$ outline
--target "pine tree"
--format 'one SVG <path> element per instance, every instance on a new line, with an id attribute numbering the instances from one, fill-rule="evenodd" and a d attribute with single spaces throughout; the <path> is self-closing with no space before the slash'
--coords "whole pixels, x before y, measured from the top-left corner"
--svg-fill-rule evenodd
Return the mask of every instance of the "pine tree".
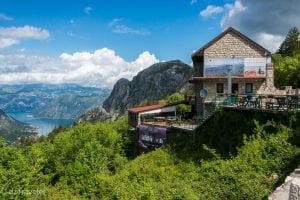
<path id="1" fill-rule="evenodd" d="M 278 50 L 277 53 L 287 56 L 292 56 L 298 52 L 300 52 L 300 40 L 299 38 L 300 34 L 299 30 L 295 27 L 291 29 L 290 29 L 285 39 Z"/>

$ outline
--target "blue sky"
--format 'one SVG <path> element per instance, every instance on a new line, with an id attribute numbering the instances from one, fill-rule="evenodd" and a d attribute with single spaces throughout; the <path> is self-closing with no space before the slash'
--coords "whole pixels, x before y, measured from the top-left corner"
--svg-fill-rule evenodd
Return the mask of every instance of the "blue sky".
<path id="1" fill-rule="evenodd" d="M 15 48 L 24 48 L 30 51 L 35 51 L 52 54 L 58 56 L 63 52 L 92 51 L 103 47 L 114 49 L 118 54 L 128 60 L 134 60 L 138 54 L 146 50 L 154 53 L 160 60 L 180 59 L 186 62 L 190 62 L 190 55 L 193 50 L 198 48 L 214 36 L 221 31 L 218 21 L 218 16 L 210 19 L 203 18 L 199 16 L 199 12 L 204 9 L 210 1 L 203 1 L 192 4 L 190 0 L 181 0 L 145 1 L 131 0 L 125 1 L 117 0 L 101 1 L 97 0 L 83 1 L 65 1 L 45 0 L 41 1 L 33 0 L 2 0 L 0 3 L 1 12 L 13 18 L 13 20 L 4 21 L 0 21 L 0 25 L 4 27 L 29 25 L 42 28 L 48 30 L 50 35 L 46 42 L 42 41 L 26 41 L 15 46 Z M 111 25 L 114 20 L 118 20 L 118 24 L 125 28 L 131 29 L 123 32 L 116 32 Z M 224 1 L 214 1 L 214 5 L 223 5 Z"/>
<path id="2" fill-rule="evenodd" d="M 72 82 L 84 85 L 107 86 L 111 87 L 116 80 L 122 77 L 130 79 L 139 71 L 156 62 L 178 59 L 190 64 L 191 60 L 190 56 L 193 51 L 199 48 L 229 26 L 233 26 L 270 50 L 275 51 L 283 40 L 286 33 L 291 26 L 299 26 L 299 11 L 292 8 L 299 8 L 299 0 L 293 0 L 287 5 L 280 0 L 267 1 L 253 0 L 163 0 L 129 0 L 125 1 L 117 0 L 102 1 L 98 0 L 83 0 L 79 1 L 55 0 L 0 0 L 0 83 L 10 83 L 51 82 L 55 83 Z M 275 14 L 276 8 L 280 14 L 281 19 Z M 271 6 L 273 12 L 266 12 Z M 284 20 L 285 14 L 290 20 Z"/>

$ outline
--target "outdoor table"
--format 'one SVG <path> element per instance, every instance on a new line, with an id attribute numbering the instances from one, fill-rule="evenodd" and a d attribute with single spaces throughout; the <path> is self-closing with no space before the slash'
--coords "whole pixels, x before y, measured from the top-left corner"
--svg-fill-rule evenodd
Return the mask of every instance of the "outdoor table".
<path id="1" fill-rule="evenodd" d="M 278 106 L 277 108 L 279 109 L 283 109 L 287 104 L 286 103 L 286 97 L 280 96 L 276 97 L 273 98 L 276 99 Z"/>
<path id="2" fill-rule="evenodd" d="M 256 108 L 258 104 L 258 99 L 252 96 L 249 96 L 250 107 Z"/>
<path id="3" fill-rule="evenodd" d="M 239 95 L 238 98 L 238 106 L 247 106 L 248 102 L 247 100 L 247 96 L 245 95 Z"/>

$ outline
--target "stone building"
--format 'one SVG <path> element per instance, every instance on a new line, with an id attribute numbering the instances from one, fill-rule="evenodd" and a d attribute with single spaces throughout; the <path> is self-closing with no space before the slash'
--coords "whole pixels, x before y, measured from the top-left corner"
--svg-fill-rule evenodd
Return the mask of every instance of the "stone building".
<path id="1" fill-rule="evenodd" d="M 240 95 L 273 94 L 277 92 L 277 90 L 274 86 L 274 78 L 273 65 L 271 59 L 271 53 L 266 49 L 235 29 L 230 27 L 205 45 L 192 54 L 192 58 L 194 67 L 194 74 L 191 82 L 195 84 L 196 104 L 196 109 L 197 113 L 201 113 L 203 110 L 202 106 L 204 101 L 212 101 L 217 95 L 224 96 L 233 94 Z M 200 92 L 201 90 L 208 94 L 205 100 L 201 97 Z M 228 88 L 230 84 L 232 88 Z M 228 78 L 229 75 L 232 78 Z"/>

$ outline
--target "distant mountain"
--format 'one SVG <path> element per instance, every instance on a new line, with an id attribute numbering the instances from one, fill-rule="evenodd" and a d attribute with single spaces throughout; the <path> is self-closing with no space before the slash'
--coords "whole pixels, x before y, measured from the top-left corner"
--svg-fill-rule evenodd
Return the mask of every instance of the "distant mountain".
<path id="1" fill-rule="evenodd" d="M 0 109 L 2 109 L 8 113 L 13 113 L 22 112 L 35 113 L 38 117 L 57 118 L 75 118 L 90 108 L 102 105 L 103 100 L 108 97 L 111 90 L 106 88 L 83 87 L 75 84 L 63 84 L 59 85 L 51 84 L 26 84 L 22 85 L 0 85 Z"/>
<path id="2" fill-rule="evenodd" d="M 83 113 L 92 108 L 99 106 L 101 106 L 103 101 L 105 97 L 96 95 L 96 96 L 90 95 L 92 96 L 84 96 L 73 94 L 66 94 L 55 98 L 48 104 L 33 112 L 33 115 L 39 117 L 43 118 L 64 119 L 74 119 L 79 116 Z"/>
<path id="3" fill-rule="evenodd" d="M 16 138 L 23 137 L 24 137 L 37 134 L 37 130 L 29 125 L 16 120 L 12 117 L 6 114 L 4 111 L 0 110 L 0 137 L 3 137 L 6 141 L 8 143 L 12 143 L 18 139 Z"/>
<path id="4" fill-rule="evenodd" d="M 109 113 L 117 113 L 124 114 L 127 108 L 138 105 L 144 102 L 156 101 L 181 90 L 184 88 L 188 88 L 188 81 L 191 77 L 193 73 L 192 67 L 178 60 L 172 60 L 174 61 L 163 62 L 155 64 L 144 70 L 140 72 L 134 77 L 132 81 L 125 79 L 121 79 L 115 84 L 113 89 L 109 97 L 105 100 L 103 104 L 103 108 Z"/>

